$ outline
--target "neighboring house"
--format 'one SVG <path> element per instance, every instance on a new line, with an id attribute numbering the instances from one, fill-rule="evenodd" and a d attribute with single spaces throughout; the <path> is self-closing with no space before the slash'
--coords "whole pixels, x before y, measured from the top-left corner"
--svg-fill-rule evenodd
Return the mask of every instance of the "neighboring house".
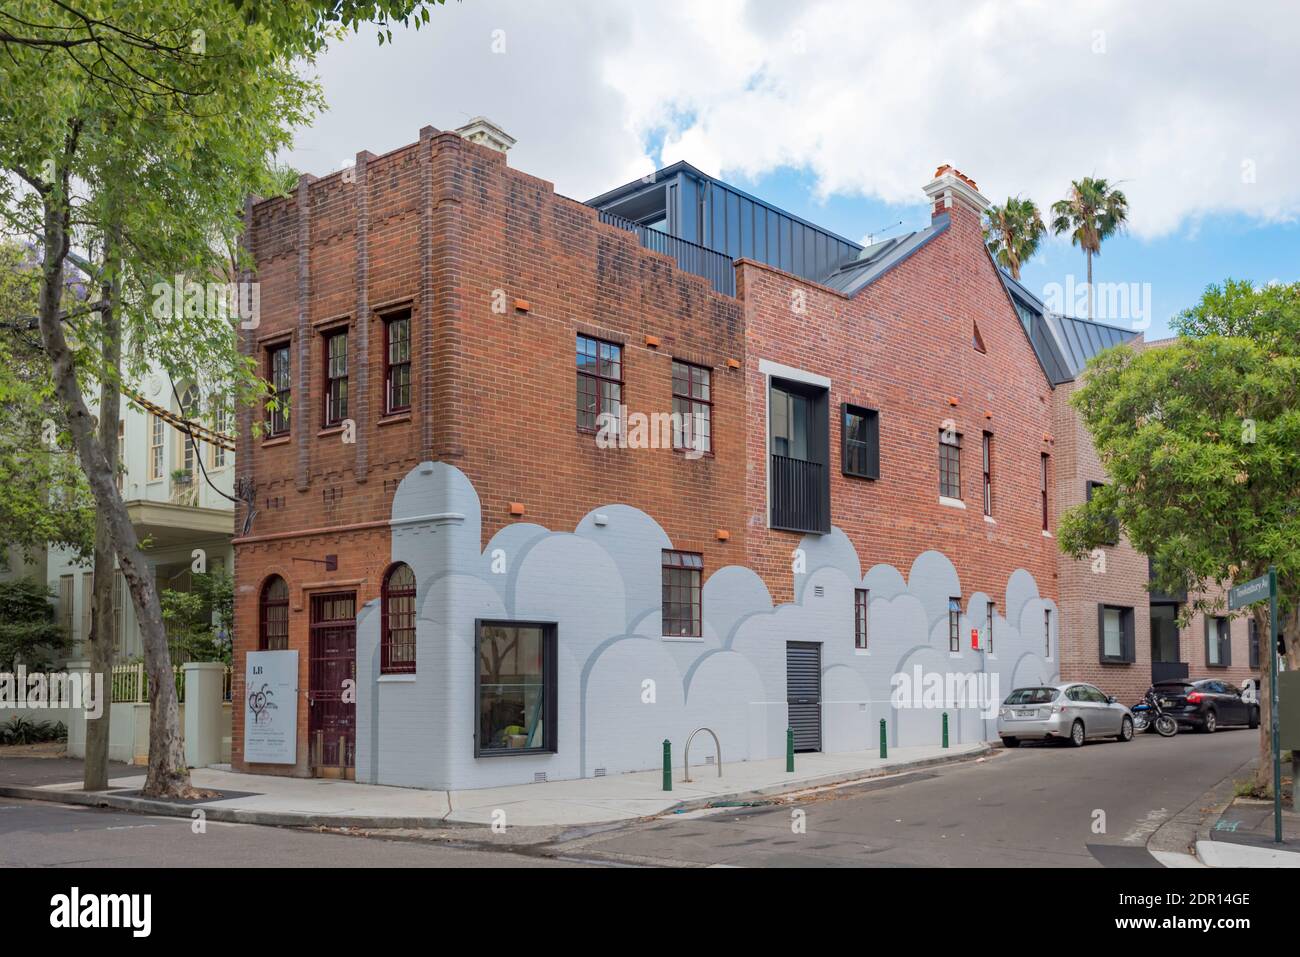
<path id="1" fill-rule="evenodd" d="M 1189 596 L 1150 592 L 1151 566 L 1148 557 L 1134 549 L 1125 535 L 1117 534 L 1115 542 L 1080 560 L 1058 555 L 1061 622 L 1070 639 L 1063 644 L 1062 675 L 1067 680 L 1089 681 L 1131 705 L 1156 681 L 1184 677 L 1221 679 L 1239 687 L 1248 676 L 1259 680 L 1260 656 L 1251 620 L 1198 613 L 1181 630 L 1177 624 Z M 1081 419 L 1070 404 L 1088 360 L 1104 349 L 1125 342 L 1148 349 L 1161 343 L 1144 343 L 1139 332 L 1050 313 L 1039 298 L 1004 273 L 1003 278 L 1041 364 L 1054 385 L 1052 430 L 1056 444 L 1055 471 L 1046 477 L 1052 521 L 1061 511 L 1087 501 L 1094 487 L 1105 484 L 1108 477 Z"/>
<path id="2" fill-rule="evenodd" d="M 185 419 L 222 433 L 229 433 L 228 422 L 214 420 L 212 405 L 199 384 L 177 382 L 175 392 L 167 375 L 159 371 L 146 375 L 137 401 L 123 397 L 119 422 L 119 487 L 160 589 L 188 590 L 197 561 L 207 571 L 233 573 L 233 503 L 222 495 L 231 495 L 234 484 L 234 452 L 225 444 L 199 442 L 197 449 L 178 426 Z M 84 643 L 91 629 L 93 574 L 88 564 L 77 564 L 65 549 L 51 548 L 46 577 L 57 602 L 58 614 L 74 639 L 72 658 L 85 657 Z M 116 574 L 113 591 L 118 624 L 117 660 L 122 661 L 141 657 L 143 649 L 135 612 L 120 569 Z"/>
<path id="3" fill-rule="evenodd" d="M 665 737 L 680 750 L 693 727 L 715 729 L 729 761 L 779 757 L 791 728 L 797 751 L 874 748 L 882 718 L 895 746 L 938 742 L 945 709 L 958 743 L 993 736 L 989 710 L 1014 685 L 1058 680 L 1064 644 L 1056 543 L 1043 517 L 1043 466 L 1056 475 L 1053 381 L 981 237 L 983 198 L 972 180 L 944 166 L 924 188 L 933 210 L 929 226 L 865 249 L 681 164 L 582 204 L 557 196 L 550 184 L 509 168 L 490 124 L 476 120 L 475 142 L 426 127 L 418 142 L 325 178 L 302 177 L 296 195 L 252 205 L 246 231 L 262 289 L 262 323 L 241 344 L 292 407 L 254 440 L 248 410 L 239 426 L 239 475 L 255 489 L 253 511 L 238 509 L 234 700 L 242 701 L 246 654 L 259 649 L 298 652 L 298 698 L 276 702 L 297 718 L 297 755 L 291 765 L 246 762 L 242 710 L 235 715 L 233 763 L 237 769 L 449 789 L 596 775 L 657 766 Z M 921 694 L 932 677 L 947 681 L 951 706 Z"/>

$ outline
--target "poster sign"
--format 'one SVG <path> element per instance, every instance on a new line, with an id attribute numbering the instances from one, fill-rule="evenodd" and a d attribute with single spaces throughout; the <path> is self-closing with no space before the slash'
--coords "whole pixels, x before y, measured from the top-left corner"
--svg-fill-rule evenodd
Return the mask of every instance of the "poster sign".
<path id="1" fill-rule="evenodd" d="M 298 652 L 285 650 L 248 652 L 246 656 L 244 715 L 244 760 L 250 763 L 296 764 L 296 743 L 298 687 Z"/>

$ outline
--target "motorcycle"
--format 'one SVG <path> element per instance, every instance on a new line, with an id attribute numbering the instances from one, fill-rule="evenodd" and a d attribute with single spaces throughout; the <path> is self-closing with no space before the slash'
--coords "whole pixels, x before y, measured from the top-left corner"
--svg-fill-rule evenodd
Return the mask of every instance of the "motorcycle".
<path id="1" fill-rule="evenodd" d="M 1131 708 L 1135 732 L 1140 733 L 1154 730 L 1162 736 L 1171 737 L 1177 733 L 1178 728 L 1176 720 L 1164 711 L 1154 688 L 1150 688 L 1144 696 L 1143 700 Z"/>

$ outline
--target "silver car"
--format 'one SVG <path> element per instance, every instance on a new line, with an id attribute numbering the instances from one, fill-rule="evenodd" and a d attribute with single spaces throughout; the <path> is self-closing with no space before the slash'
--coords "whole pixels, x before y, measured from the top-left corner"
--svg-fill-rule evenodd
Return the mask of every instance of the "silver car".
<path id="1" fill-rule="evenodd" d="M 1056 738 L 1069 740 L 1073 746 L 1080 747 L 1089 739 L 1112 737 L 1122 741 L 1131 741 L 1134 733 L 1133 719 L 1129 709 L 1090 684 L 1072 682 L 1058 685 L 1016 688 L 1003 702 L 997 721 L 997 731 L 1006 747 L 1017 747 L 1021 740 L 1044 740 Z"/>

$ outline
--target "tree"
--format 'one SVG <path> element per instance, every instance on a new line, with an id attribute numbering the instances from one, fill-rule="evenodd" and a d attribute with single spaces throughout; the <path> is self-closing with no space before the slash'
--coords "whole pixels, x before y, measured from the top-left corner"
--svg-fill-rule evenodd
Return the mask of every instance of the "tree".
<path id="1" fill-rule="evenodd" d="M 25 578 L 9 581 L 0 581 L 0 669 L 12 671 L 20 660 L 30 671 L 39 671 L 51 666 L 69 647 L 69 635 L 55 620 L 50 591 L 45 583 Z"/>
<path id="2" fill-rule="evenodd" d="M 1102 242 L 1124 228 L 1127 222 L 1128 204 L 1125 195 L 1103 178 L 1086 177 L 1072 183 L 1067 197 L 1054 203 L 1052 207 L 1053 218 L 1052 229 L 1056 235 L 1070 233 L 1072 244 L 1084 249 L 1087 266 L 1089 320 L 1094 318 L 1093 270 L 1092 265 L 1093 256 L 1100 256 Z"/>
<path id="3" fill-rule="evenodd" d="M 151 694 L 150 760 L 145 792 L 157 796 L 191 794 L 180 737 L 176 697 L 157 588 L 115 483 L 115 467 L 98 436 L 86 388 L 119 380 L 114 343 L 127 343 L 122 369 L 130 377 L 155 364 L 177 377 L 221 369 L 230 376 L 229 391 L 245 401 L 266 392 L 247 360 L 238 355 L 231 323 L 203 315 L 159 313 L 150 294 L 157 278 L 180 272 L 208 280 L 225 274 L 217 239 L 237 225 L 244 197 L 267 181 L 270 157 L 289 144 L 290 131 L 319 105 L 316 86 L 300 78 L 264 29 L 248 26 L 233 13 L 215 18 L 196 0 L 145 10 L 139 3 L 99 2 L 117 28 L 176 47 L 202 13 L 205 32 L 201 57 L 155 62 L 136 47 L 123 50 L 125 76 L 151 69 L 172 92 L 140 97 L 131 82 L 86 82 L 79 62 L 46 49 L 7 46 L 0 68 L 8 93 L 0 105 L 0 166 L 16 175 L 28 188 L 19 192 L 7 178 L 0 187 L 3 212 L 11 227 L 32 236 L 41 258 L 37 318 L 51 383 L 140 621 Z M 61 293 L 79 234 L 101 251 L 88 265 L 96 287 L 121 287 L 115 301 L 99 302 L 90 314 L 61 309 Z M 100 409 L 105 417 L 116 421 L 116 407 Z"/>
<path id="4" fill-rule="evenodd" d="M 1002 206 L 992 205 L 986 212 L 985 241 L 998 264 L 1008 269 L 1013 279 L 1019 280 L 1021 267 L 1033 256 L 1046 230 L 1037 205 L 1031 200 L 1010 196 Z"/>
<path id="5" fill-rule="evenodd" d="M 1059 534 L 1062 550 L 1079 558 L 1112 536 L 1106 524 L 1117 519 L 1135 548 L 1153 557 L 1159 591 L 1188 591 L 1186 614 L 1223 612 L 1225 586 L 1264 575 L 1271 564 L 1278 570 L 1279 618 L 1289 669 L 1300 667 L 1300 420 L 1300 283 L 1260 288 L 1232 280 L 1208 288 L 1201 301 L 1173 321 L 1179 337 L 1168 345 L 1143 347 L 1119 346 L 1099 354 L 1088 365 L 1085 381 L 1071 401 L 1078 409 L 1111 480 L 1088 501 L 1063 515 Z M 1269 696 L 1261 695 L 1260 787 L 1270 788 Z M 1250 609 L 1260 636 L 1269 635 L 1266 604 Z M 1261 640 L 1261 657 L 1267 662 L 1267 640 Z"/>
<path id="6" fill-rule="evenodd" d="M 224 573 L 194 574 L 189 591 L 164 589 L 160 595 L 164 621 L 167 626 L 173 655 L 192 661 L 219 661 L 229 665 L 232 657 L 233 607 L 234 602 L 233 579 Z"/>

